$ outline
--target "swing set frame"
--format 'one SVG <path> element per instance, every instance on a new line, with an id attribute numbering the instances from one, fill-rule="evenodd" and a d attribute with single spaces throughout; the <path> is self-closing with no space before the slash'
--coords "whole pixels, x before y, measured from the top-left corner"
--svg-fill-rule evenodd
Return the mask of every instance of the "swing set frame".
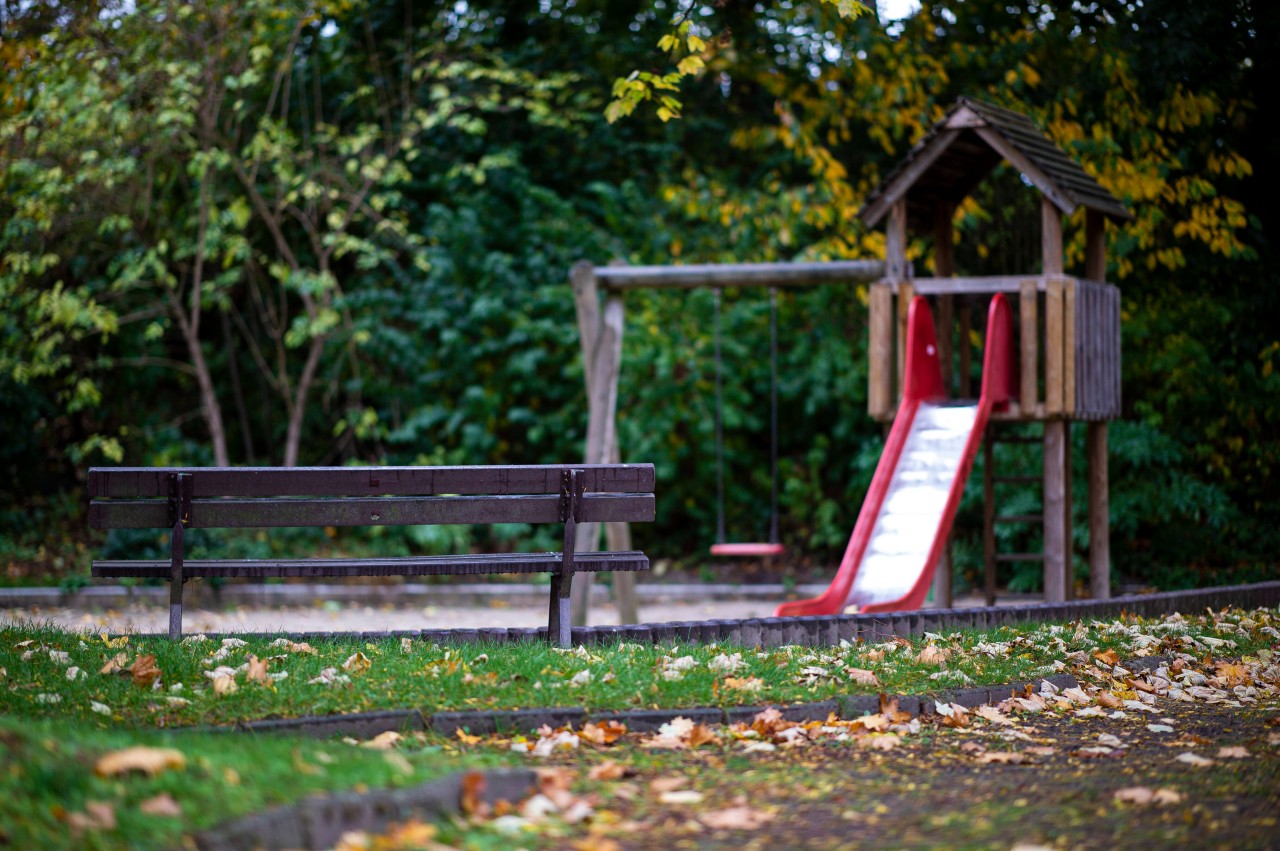
<path id="1" fill-rule="evenodd" d="M 585 260 L 574 265 L 570 273 L 582 349 L 588 406 L 588 423 L 584 463 L 618 463 L 621 456 L 617 433 L 618 386 L 622 367 L 622 344 L 625 320 L 625 296 L 628 291 L 651 289 L 795 288 L 837 284 L 851 287 L 883 279 L 886 265 L 876 260 L 799 263 L 705 264 L 678 266 L 596 266 Z M 575 544 L 579 552 L 596 551 L 600 546 L 601 525 L 610 549 L 631 549 L 629 524 L 612 522 L 601 524 L 582 523 Z M 613 575 L 613 587 L 622 623 L 638 621 L 634 575 L 620 573 Z M 589 604 L 591 575 L 584 575 L 573 585 L 572 624 L 585 625 Z M 723 544 L 725 548 L 745 546 L 758 549 L 762 544 Z M 760 555 L 755 551 L 748 553 L 717 553 Z"/>

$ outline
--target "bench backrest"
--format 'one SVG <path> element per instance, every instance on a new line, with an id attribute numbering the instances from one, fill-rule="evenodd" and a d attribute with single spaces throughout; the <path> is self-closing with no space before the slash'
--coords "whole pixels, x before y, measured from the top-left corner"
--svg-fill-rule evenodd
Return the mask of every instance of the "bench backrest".
<path id="1" fill-rule="evenodd" d="M 89 469 L 90 525 L 95 529 L 172 527 L 179 517 L 187 528 L 211 528 L 528 523 L 563 523 L 568 502 L 568 473 L 573 470 L 582 490 L 577 519 L 583 522 L 642 522 L 654 520 L 654 469 L 652 464 L 620 464 L 612 465 L 553 465 L 422 467 L 298 467 L 294 468 L 214 467 L 102 467 Z"/>

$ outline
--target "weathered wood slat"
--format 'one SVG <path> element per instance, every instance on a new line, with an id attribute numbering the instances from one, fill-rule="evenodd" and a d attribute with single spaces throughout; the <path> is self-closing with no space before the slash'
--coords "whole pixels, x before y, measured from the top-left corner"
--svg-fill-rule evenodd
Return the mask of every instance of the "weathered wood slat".
<path id="1" fill-rule="evenodd" d="M 372 559 L 295 559 L 217 560 L 188 559 L 184 563 L 184 575 L 188 577 L 252 578 L 287 577 L 350 577 L 395 576 L 470 575 L 505 573 L 544 573 L 556 571 L 563 560 L 560 552 L 428 556 Z M 92 576 L 104 578 L 169 578 L 169 560 L 97 560 L 92 563 Z M 648 556 L 638 551 L 581 553 L 574 558 L 574 571 L 641 571 L 649 568 Z"/>
<path id="2" fill-rule="evenodd" d="M 885 263 L 873 260 L 800 263 L 694 264 L 679 266 L 636 266 L 596 267 L 594 271 L 600 286 L 608 289 L 681 288 L 713 287 L 806 286 L 845 282 L 852 284 L 876 280 L 884 274 Z"/>
<path id="3" fill-rule="evenodd" d="M 194 499 L 189 528 L 277 528 L 286 527 L 524 523 L 552 523 L 561 522 L 559 494 L 502 496 L 339 498 Z M 164 528 L 170 525 L 169 504 L 162 499 L 138 500 L 93 500 L 90 505 L 91 528 Z M 586 494 L 583 500 L 582 520 L 594 522 L 646 522 L 655 519 L 655 503 L 653 494 Z"/>
<path id="4" fill-rule="evenodd" d="M 891 414 L 894 407 L 893 390 L 893 340 L 894 318 L 892 293 L 888 284 L 875 284 L 870 289 L 868 405 L 870 415 L 876 419 L 885 419 Z"/>
<path id="5" fill-rule="evenodd" d="M 326 496 L 530 494 L 558 494 L 563 470 L 581 469 L 587 491 L 598 493 L 642 493 L 654 491 L 655 479 L 653 464 L 623 465 L 541 465 L 429 467 L 305 467 L 283 468 L 241 467 L 229 468 L 207 467 L 96 467 L 89 470 L 88 488 L 91 498 L 167 497 L 169 473 L 192 473 L 193 497 L 263 497 L 284 494 Z"/>

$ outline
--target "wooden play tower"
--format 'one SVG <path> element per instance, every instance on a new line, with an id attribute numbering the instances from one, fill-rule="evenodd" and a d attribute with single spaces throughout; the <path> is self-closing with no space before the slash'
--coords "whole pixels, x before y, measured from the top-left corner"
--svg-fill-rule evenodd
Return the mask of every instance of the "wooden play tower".
<path id="1" fill-rule="evenodd" d="M 1106 282 L 1105 223 L 1130 219 L 1128 210 L 1022 114 L 962 97 L 907 155 L 872 194 L 859 216 L 870 227 L 886 221 L 885 275 L 870 290 L 869 414 L 889 423 L 896 413 L 902 380 L 907 309 L 914 295 L 924 295 L 932 302 L 944 382 L 958 398 L 972 397 L 970 364 L 974 306 L 980 316 L 994 293 L 1003 293 L 1013 302 L 1020 378 L 1018 399 L 1004 411 L 993 414 L 984 445 L 984 542 L 987 598 L 993 601 L 996 562 L 1043 559 L 1045 600 L 1058 603 L 1072 596 L 1070 424 L 1083 420 L 1087 433 L 1090 596 L 1096 599 L 1110 597 L 1107 450 L 1107 425 L 1121 410 L 1120 293 Z M 1041 194 L 1041 262 L 1039 272 L 957 278 L 953 261 L 953 218 L 957 207 L 1002 160 L 1014 168 Z M 1043 424 L 1043 515 L 1000 515 L 995 501 L 992 445 L 1003 422 Z M 1043 553 L 996 553 L 994 531 L 996 522 L 1029 522 L 1043 524 Z M 1083 278 L 1064 274 L 1063 217 L 1084 208 L 1085 258 Z M 915 277 L 905 254 L 911 233 L 933 236 L 933 277 Z M 950 606 L 950 565 L 945 558 L 935 574 L 935 601 Z"/>

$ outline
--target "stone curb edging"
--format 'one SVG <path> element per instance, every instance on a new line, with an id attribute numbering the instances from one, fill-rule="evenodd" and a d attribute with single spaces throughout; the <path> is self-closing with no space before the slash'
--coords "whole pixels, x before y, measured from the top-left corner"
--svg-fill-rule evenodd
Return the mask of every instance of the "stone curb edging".
<path id="1" fill-rule="evenodd" d="M 309 796 L 296 804 L 274 808 L 198 834 L 195 838 L 199 851 L 236 851 L 248 847 L 271 849 L 332 847 L 345 831 L 384 831 L 390 823 L 412 819 L 431 820 L 461 814 L 462 773 L 407 789 Z M 584 708 L 551 708 L 502 711 L 442 712 L 428 716 L 413 710 L 247 722 L 230 729 L 253 733 L 290 733 L 324 737 L 342 735 L 370 738 L 384 731 L 426 730 L 450 737 L 460 729 L 473 735 L 528 731 L 544 725 L 555 727 L 612 720 L 627 724 L 628 732 L 652 732 L 679 715 L 707 725 L 748 722 L 770 705 L 729 707 L 698 707 L 664 710 L 627 710 L 593 713 Z M 1078 687 L 1078 681 L 1068 673 L 998 685 L 943 691 L 934 695 L 896 695 L 899 708 L 915 716 L 936 714 L 937 702 L 954 703 L 970 708 L 1002 700 L 1005 693 L 1016 694 L 1045 680 L 1060 689 Z M 798 722 L 823 721 L 832 713 L 847 719 L 879 711 L 880 695 L 847 695 L 823 701 L 776 707 L 787 720 Z M 493 805 L 497 800 L 518 801 L 533 789 L 536 776 L 532 770 L 483 771 L 486 781 L 480 798 Z"/>
<path id="2" fill-rule="evenodd" d="M 552 728 L 615 721 L 626 724 L 629 732 L 653 732 L 678 715 L 705 724 L 730 724 L 752 718 L 769 707 L 778 709 L 787 720 L 802 722 L 825 720 L 831 712 L 842 718 L 853 718 L 879 711 L 880 695 L 843 695 L 812 703 L 725 707 L 695 707 L 655 710 L 647 709 L 594 711 L 581 707 L 554 707 L 491 711 L 445 711 L 429 714 L 412 709 L 241 722 L 231 728 L 203 728 L 250 733 L 287 733 L 317 737 L 345 736 L 367 739 L 387 731 L 406 732 L 425 731 L 448 737 L 460 731 L 473 735 L 525 733 L 545 725 Z M 1045 680 L 1062 690 L 1079 684 L 1069 673 L 1020 680 L 1004 685 L 946 689 L 920 694 L 891 696 L 903 711 L 916 715 L 935 715 L 934 703 L 958 703 L 966 708 L 996 702 Z"/>
<path id="3" fill-rule="evenodd" d="M 202 851 L 241 851 L 246 848 L 265 849 L 321 849 L 334 847 L 345 832 L 352 831 L 383 831 L 393 822 L 415 819 L 433 821 L 460 814 L 464 772 L 409 788 L 308 796 L 295 804 L 269 809 L 196 834 L 195 845 Z M 491 805 L 499 800 L 518 801 L 534 786 L 536 775 L 533 770 L 481 771 L 485 781 L 478 797 Z"/>
<path id="4" fill-rule="evenodd" d="M 998 607 L 979 607 L 892 613 L 697 621 L 572 628 L 572 639 L 575 646 L 617 642 L 654 643 L 672 642 L 693 643 L 727 642 L 747 646 L 775 647 L 788 645 L 837 646 L 843 641 L 881 642 L 895 636 L 918 637 L 924 633 L 969 629 L 983 630 L 1032 622 L 1065 621 L 1111 617 L 1124 613 L 1148 617 L 1178 611 L 1194 611 L 1229 607 L 1252 608 L 1280 606 L 1280 580 L 1253 584 L 1125 596 L 1108 599 Z M 316 640 L 339 637 L 373 641 L 402 636 L 441 643 L 508 642 L 546 641 L 546 628 L 524 628 L 438 629 L 354 632 L 301 632 L 233 633 L 237 636 L 287 636 L 294 640 Z"/>

